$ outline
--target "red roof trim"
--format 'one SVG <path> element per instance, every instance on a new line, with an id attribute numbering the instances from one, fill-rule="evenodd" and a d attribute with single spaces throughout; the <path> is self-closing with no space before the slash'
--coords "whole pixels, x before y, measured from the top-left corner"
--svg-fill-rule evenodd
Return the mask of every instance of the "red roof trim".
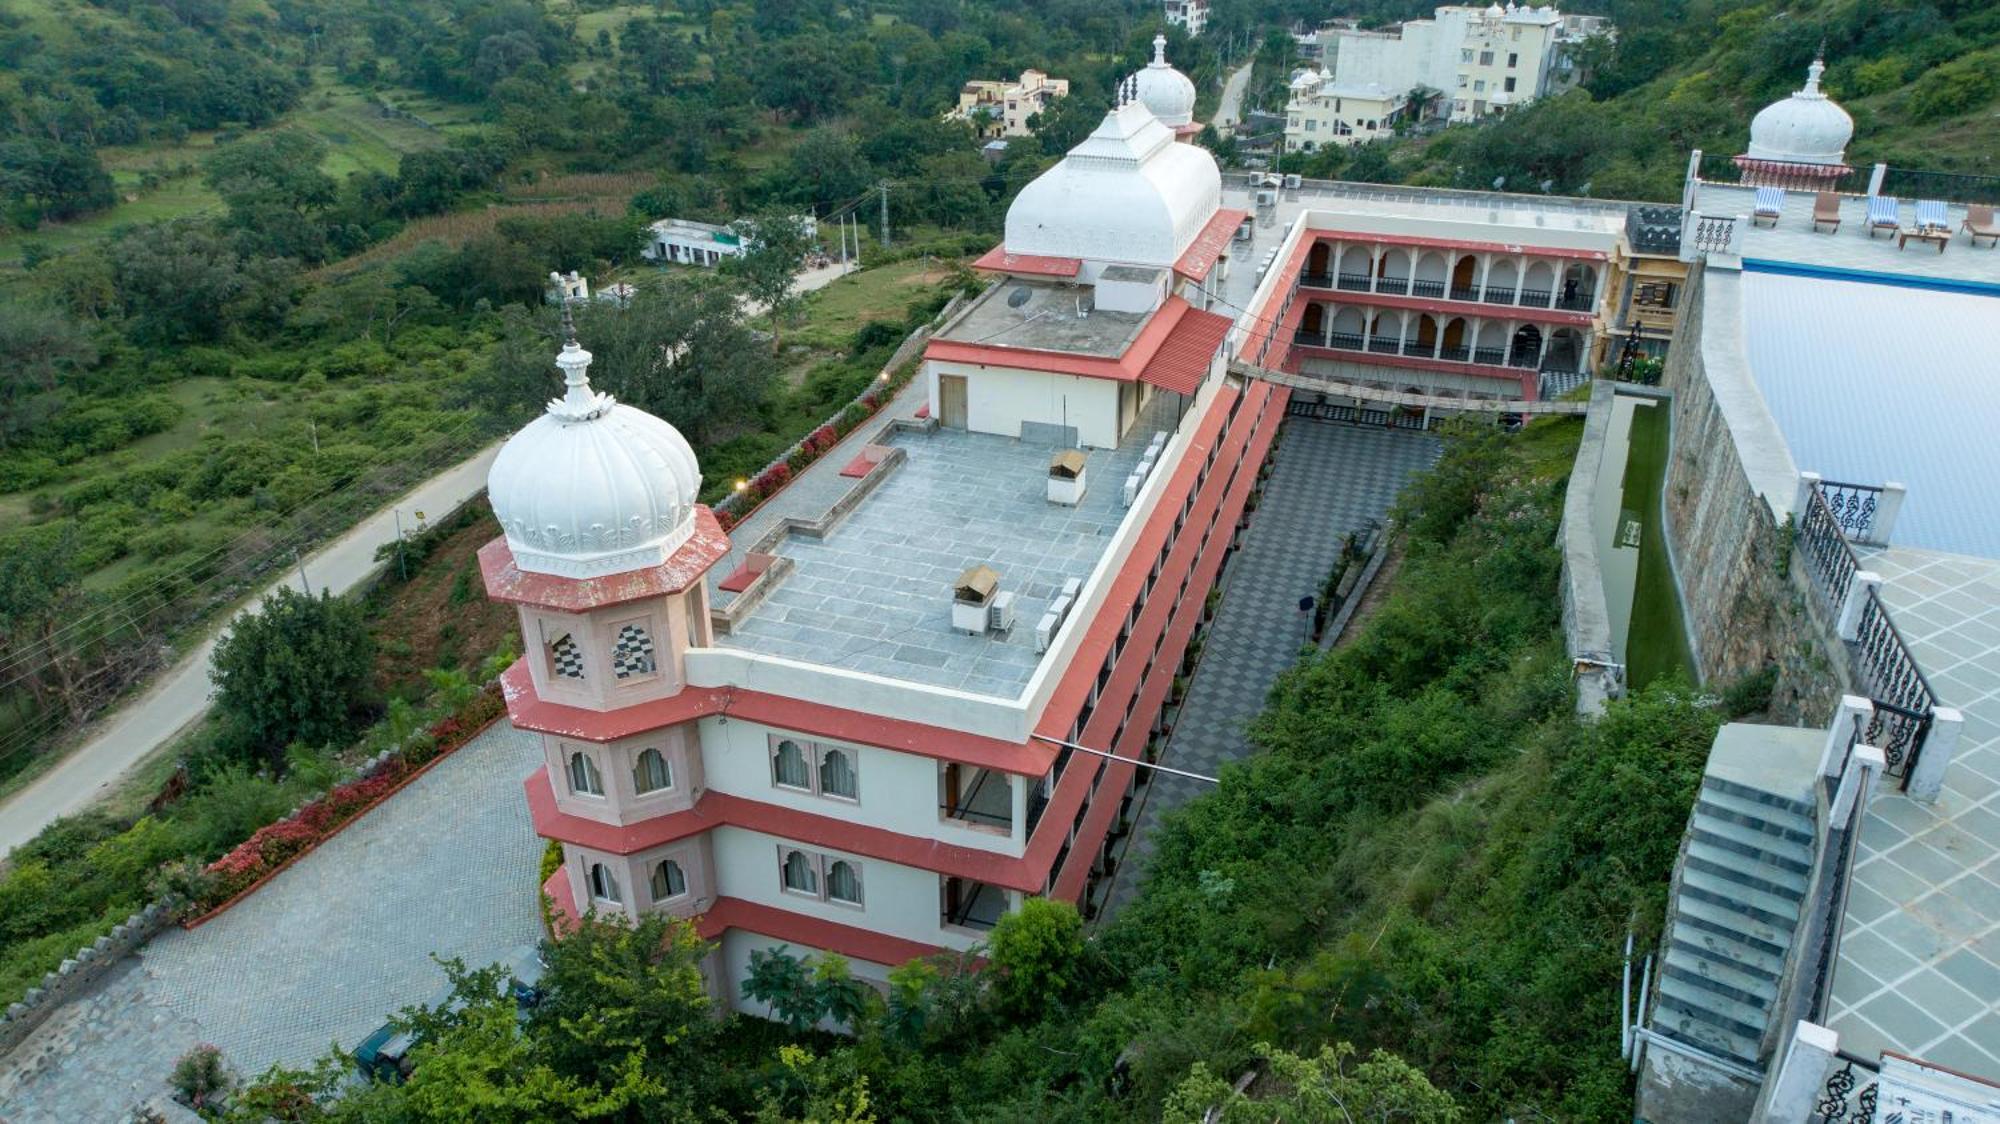
<path id="1" fill-rule="evenodd" d="M 478 558 L 487 594 L 494 600 L 540 607 L 565 612 L 580 612 L 641 599 L 678 593 L 690 587 L 729 551 L 730 540 L 707 505 L 696 505 L 694 534 L 660 565 L 583 580 L 519 570 L 503 534 L 479 549 Z"/>
<path id="2" fill-rule="evenodd" d="M 1458 239 L 1448 239 L 1313 227 L 1308 232 L 1318 239 L 1336 239 L 1393 246 L 1406 246 L 1533 255 L 1595 261 L 1609 261 L 1607 252 L 1582 249 Z"/>
<path id="3" fill-rule="evenodd" d="M 978 344 L 932 338 L 924 350 L 925 360 L 940 360 L 1092 377 L 1127 382 L 1137 381 L 1145 366 L 1183 316 L 1193 308 L 1177 295 L 1167 297 L 1119 357 L 1102 357 L 993 344 Z"/>
<path id="4" fill-rule="evenodd" d="M 706 940 L 717 940 L 725 930 L 737 929 L 788 942 L 834 951 L 844 956 L 892 967 L 944 951 L 944 947 L 915 941 L 731 897 L 722 897 L 695 922 L 698 934 Z"/>
<path id="5" fill-rule="evenodd" d="M 1565 326 L 1589 327 L 1594 318 L 1590 312 L 1445 300 L 1441 298 L 1408 297 L 1391 294 L 1365 293 L 1308 285 L 1301 280 L 1299 288 L 1315 294 L 1324 292 L 1334 296 L 1333 304 L 1388 308 L 1435 313 L 1448 317 L 1479 318 L 1490 320 L 1503 319 L 1542 322 Z"/>
<path id="6" fill-rule="evenodd" d="M 1182 395 L 1189 395 L 1195 392 L 1209 373 L 1215 356 L 1233 323 L 1228 318 L 1201 310 L 1189 309 L 1139 375 L 1142 381 Z"/>
<path id="7" fill-rule="evenodd" d="M 1061 277 L 1076 277 L 1080 271 L 1081 260 L 1076 258 L 1009 253 L 1003 243 L 994 247 L 971 264 L 976 269 L 1013 274 Z"/>
<path id="8" fill-rule="evenodd" d="M 714 715 L 724 714 L 814 736 L 888 749 L 1035 777 L 1045 774 L 1056 752 L 1040 743 L 1021 743 L 739 688 L 685 687 L 673 696 L 603 712 L 546 701 L 535 694 L 526 662 L 518 661 L 501 676 L 511 722 L 520 729 L 601 743 Z"/>
<path id="9" fill-rule="evenodd" d="M 1174 273 L 1198 283 L 1206 278 L 1226 251 L 1238 228 L 1248 215 L 1245 210 L 1224 208 L 1218 211 L 1192 241 L 1173 267 Z"/>

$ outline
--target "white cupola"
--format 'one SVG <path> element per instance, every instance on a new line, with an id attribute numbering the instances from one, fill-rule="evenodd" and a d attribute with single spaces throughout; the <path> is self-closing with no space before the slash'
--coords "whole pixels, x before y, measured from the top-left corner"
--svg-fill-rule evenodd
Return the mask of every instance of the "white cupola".
<path id="1" fill-rule="evenodd" d="M 1855 128 L 1851 117 L 1820 90 L 1819 84 L 1826 65 L 1817 57 L 1809 67 L 1806 85 L 1785 99 L 1769 105 L 1757 114 L 1750 127 L 1750 143 L 1744 158 L 1751 161 L 1845 167 L 1845 148 Z"/>
<path id="2" fill-rule="evenodd" d="M 1164 34 L 1157 34 L 1153 40 L 1154 56 L 1150 63 L 1131 77 L 1130 88 L 1134 97 L 1172 130 L 1192 124 L 1196 97 L 1196 87 L 1188 77 L 1168 64 L 1164 54 L 1167 40 Z"/>
<path id="3" fill-rule="evenodd" d="M 592 356 L 578 344 L 565 307 L 566 342 L 555 362 L 564 374 L 565 394 L 547 404 L 546 411 L 505 443 L 488 473 L 488 496 L 519 570 L 582 580 L 663 564 L 693 533 L 701 471 L 687 440 L 668 422 L 591 389 L 586 375 Z"/>

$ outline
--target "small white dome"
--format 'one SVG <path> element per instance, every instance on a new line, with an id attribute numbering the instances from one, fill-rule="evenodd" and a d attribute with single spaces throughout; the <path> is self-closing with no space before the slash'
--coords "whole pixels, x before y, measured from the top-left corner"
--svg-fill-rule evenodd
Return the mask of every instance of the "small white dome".
<path id="1" fill-rule="evenodd" d="M 1789 163 L 1845 166 L 1844 150 L 1855 129 L 1851 116 L 1819 90 L 1819 79 L 1825 68 L 1823 62 L 1817 59 L 1809 67 L 1807 84 L 1787 98 L 1764 108 L 1753 120 L 1750 129 L 1750 143 L 1746 155 L 1749 159 Z"/>
<path id="2" fill-rule="evenodd" d="M 644 411 L 616 403 L 612 396 L 590 390 L 586 373 L 591 357 L 572 337 L 556 360 L 565 373 L 566 392 L 504 445 L 488 473 L 488 496 L 519 570 L 575 578 L 597 577 L 661 564 L 692 535 L 701 472 L 690 445 L 672 425 Z"/>
<path id="3" fill-rule="evenodd" d="M 1132 76 L 1131 85 L 1133 96 L 1171 129 L 1192 124 L 1196 95 L 1195 85 L 1188 77 L 1168 64 L 1164 55 L 1167 39 L 1162 33 L 1153 39 L 1154 57 L 1148 66 Z"/>
<path id="4" fill-rule="evenodd" d="M 1095 131 L 1061 160 L 1022 189 L 1008 209 L 1003 242 L 1009 252 L 1166 267 L 1173 265 L 1221 206 L 1221 176 L 1212 155 L 1199 146 L 1174 142 L 1173 132 L 1140 103 L 1129 102 L 1111 111 Z"/>

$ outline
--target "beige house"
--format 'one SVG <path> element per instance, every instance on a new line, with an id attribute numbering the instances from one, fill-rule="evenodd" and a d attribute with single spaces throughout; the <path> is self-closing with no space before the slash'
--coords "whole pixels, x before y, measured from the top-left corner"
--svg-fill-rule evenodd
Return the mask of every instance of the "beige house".
<path id="1" fill-rule="evenodd" d="M 1334 82 L 1329 71 L 1308 68 L 1297 73 L 1292 79 L 1286 111 L 1285 146 L 1287 152 L 1312 152 L 1330 145 L 1347 146 L 1390 135 L 1407 110 L 1407 91 L 1392 90 L 1377 84 L 1343 84 Z"/>
<path id="2" fill-rule="evenodd" d="M 1068 94 L 1069 80 L 1055 79 L 1038 70 L 1029 69 L 1023 72 L 1018 81 L 992 80 L 969 80 L 961 89 L 957 106 L 946 114 L 947 118 L 971 122 L 982 140 L 1030 135 L 1029 118 L 1043 111 L 1049 103 Z"/>
<path id="3" fill-rule="evenodd" d="M 1567 54 L 1574 45 L 1589 36 L 1612 33 L 1610 25 L 1600 17 L 1566 16 L 1552 6 L 1489 5 L 1437 7 L 1432 19 L 1412 20 L 1386 31 L 1334 30 L 1329 50 L 1334 66 L 1332 82 L 1344 86 L 1374 85 L 1399 92 L 1423 86 L 1444 93 L 1438 113 L 1460 123 L 1503 112 L 1574 84 L 1576 76 Z"/>

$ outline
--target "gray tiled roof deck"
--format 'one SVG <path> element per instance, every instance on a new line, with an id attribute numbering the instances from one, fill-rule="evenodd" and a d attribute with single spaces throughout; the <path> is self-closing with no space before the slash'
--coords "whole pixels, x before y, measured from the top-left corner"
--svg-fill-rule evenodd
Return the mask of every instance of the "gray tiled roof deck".
<path id="1" fill-rule="evenodd" d="M 908 457 L 822 540 L 792 535 L 775 549 L 795 567 L 735 631 L 718 639 L 719 645 L 931 685 L 1008 698 L 1019 696 L 1037 669 L 1034 627 L 1069 578 L 1088 579 L 1126 516 L 1121 487 L 1156 432 L 1175 428 L 1178 400 L 1160 392 L 1149 401 L 1116 450 L 1087 450 L 1085 500 L 1073 508 L 1046 500 L 1046 473 L 1052 445 L 942 428 L 928 434 L 901 432 L 890 438 Z M 966 635 L 950 628 L 951 584 L 964 570 L 981 563 L 1000 573 L 1000 590 L 1016 594 L 1017 623 L 1009 635 Z"/>
<path id="2" fill-rule="evenodd" d="M 1893 780 L 1881 786 L 1869 806 L 1860 836 L 1828 1019 L 1846 1051 L 1867 1058 L 1886 1048 L 1988 1079 L 2000 1079 L 2000 561 L 1903 547 L 1863 550 L 1864 565 L 1884 575 L 1882 597 L 1942 704 L 1960 709 L 1965 717 L 1962 735 L 1937 803 L 1927 806 L 1901 794 Z"/>
<path id="3" fill-rule="evenodd" d="M 1803 264 L 1838 270 L 1895 274 L 2000 285 L 2000 252 L 1989 241 L 1975 247 L 1959 229 L 1966 216 L 1963 204 L 1946 205 L 1952 238 L 1941 255 L 1935 246 L 1913 241 L 1899 251 L 1896 239 L 1884 233 L 1870 236 L 1866 223 L 1867 200 L 1859 196 L 1842 196 L 1840 225 L 1836 231 L 1814 231 L 1812 220 L 1814 197 L 1810 192 L 1789 191 L 1781 215 L 1773 226 L 1749 225 L 1744 234 L 1742 257 Z M 1751 215 L 1754 211 L 1754 187 L 1702 183 L 1696 187 L 1694 210 L 1706 215 Z M 1905 228 L 1914 224 L 1915 199 L 1900 199 L 1899 214 Z"/>

